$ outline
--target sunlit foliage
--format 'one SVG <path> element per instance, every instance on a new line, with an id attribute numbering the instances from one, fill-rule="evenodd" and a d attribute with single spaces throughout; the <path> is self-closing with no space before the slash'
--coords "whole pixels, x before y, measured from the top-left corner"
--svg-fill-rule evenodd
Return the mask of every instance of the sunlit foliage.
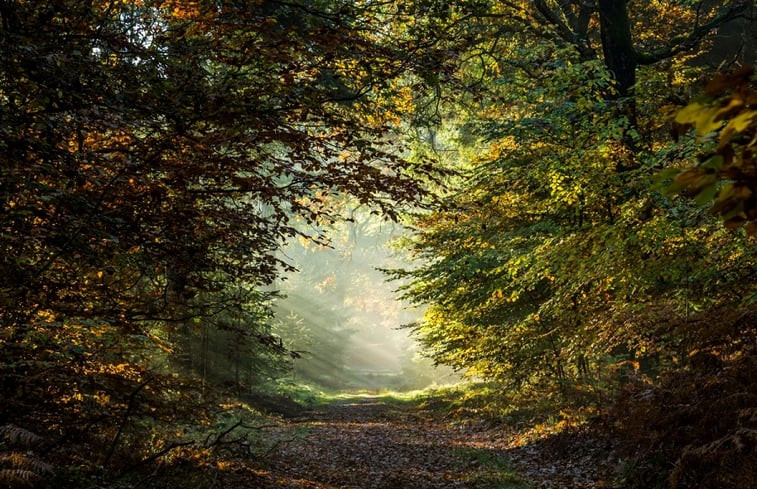
<path id="1" fill-rule="evenodd" d="M 343 343 L 323 341 L 295 322 L 310 307 L 306 300 L 292 316 L 291 345 L 272 330 L 272 284 L 292 266 L 279 251 L 291 238 L 324 246 L 324 230 L 345 217 L 333 204 L 341 197 L 392 220 L 406 215 L 414 232 L 407 245 L 418 266 L 393 272 L 408 299 L 429 308 L 424 320 L 410 326 L 435 361 L 553 398 L 601 406 L 624 385 L 646 390 L 661 375 L 686 377 L 715 356 L 713 371 L 746 371 L 753 354 L 750 314 L 755 302 L 754 191 L 754 92 L 748 69 L 717 80 L 709 96 L 679 111 L 716 71 L 751 61 L 747 48 L 755 10 L 749 1 L 491 0 L 381 2 L 343 0 L 226 2 L 161 0 L 36 2 L 0 1 L 0 350 L 0 425 L 5 432 L 36 433 L 52 445 L 45 452 L 71 470 L 49 477 L 50 484 L 77 485 L 83 474 L 112 471 L 120 477 L 173 454 L 206 468 L 216 439 L 196 426 L 212 426 L 228 404 L 213 408 L 214 385 L 247 401 L 307 349 L 333 352 L 333 374 L 343 366 Z M 3 442 L 3 480 L 31 481 L 47 473 L 45 460 L 17 458 L 11 442 Z M 322 270 L 313 277 L 317 291 L 339 286 L 338 270 Z M 660 193 L 675 172 L 674 183 L 696 197 L 694 201 Z M 744 379 L 723 385 L 742 396 L 754 383 Z M 381 316 L 379 300 L 347 304 Z M 343 318 L 333 307 L 319 303 L 316 308 L 336 324 Z M 696 130 L 668 135 L 671 118 Z M 726 226 L 698 205 L 711 201 Z M 344 283 L 368 289 L 370 279 L 363 275 Z M 726 429 L 752 429 L 740 420 Z"/>
<path id="2" fill-rule="evenodd" d="M 509 27 L 495 37 L 482 36 L 471 48 L 458 76 L 476 90 L 443 108 L 439 133 L 448 136 L 434 147 L 443 152 L 449 164 L 465 171 L 460 187 L 447 193 L 444 210 L 417 215 L 415 236 L 406 244 L 418 259 L 416 268 L 394 271 L 394 276 L 411 280 L 404 297 L 430 306 L 424 320 L 412 328 L 433 358 L 473 374 L 499 380 L 508 389 L 539 389 L 547 396 L 556 391 L 564 401 L 605 406 L 623 384 L 631 383 L 641 390 L 655 383 L 661 373 L 690 368 L 691 359 L 707 345 L 735 343 L 747 357 L 753 352 L 752 339 L 735 321 L 713 326 L 707 319 L 729 311 L 749 311 L 755 300 L 755 254 L 753 242 L 743 233 L 726 230 L 696 202 L 664 195 L 656 174 L 664 168 L 686 166 L 703 150 L 692 135 L 673 140 L 668 132 L 675 113 L 698 90 L 697 83 L 715 74 L 693 59 L 708 57 L 708 28 L 744 14 L 744 5 L 737 2 L 705 12 L 699 2 L 675 3 L 680 12 L 671 18 L 667 9 L 648 9 L 635 2 L 600 2 L 581 24 L 581 9 L 593 9 L 588 2 L 531 2 L 499 22 Z M 679 122 L 698 122 L 718 110 L 724 119 L 746 113 L 735 123 L 744 134 L 733 153 L 748 157 L 750 106 L 743 103 L 726 115 L 724 107 L 745 91 L 732 84 L 732 94 L 679 116 Z M 473 26 L 490 25 L 494 10 L 473 18 Z M 752 389 L 749 379 L 730 387 L 736 396 Z M 713 121 L 706 133 L 727 124 Z M 673 464 L 680 452 L 666 453 Z M 745 213 L 733 217 L 743 224 Z"/>

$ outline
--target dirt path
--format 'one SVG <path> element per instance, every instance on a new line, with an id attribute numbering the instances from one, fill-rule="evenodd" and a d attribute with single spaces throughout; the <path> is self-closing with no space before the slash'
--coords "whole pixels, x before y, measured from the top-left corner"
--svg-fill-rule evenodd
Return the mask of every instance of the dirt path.
<path id="1" fill-rule="evenodd" d="M 490 442 L 474 436 L 472 430 L 436 419 L 418 408 L 417 404 L 404 405 L 368 396 L 342 401 L 322 408 L 274 433 L 282 442 L 270 455 L 269 470 L 259 475 L 265 479 L 264 487 L 277 488 L 371 488 L 375 489 L 480 488 L 524 489 L 528 487 L 512 471 L 503 450 Z"/>

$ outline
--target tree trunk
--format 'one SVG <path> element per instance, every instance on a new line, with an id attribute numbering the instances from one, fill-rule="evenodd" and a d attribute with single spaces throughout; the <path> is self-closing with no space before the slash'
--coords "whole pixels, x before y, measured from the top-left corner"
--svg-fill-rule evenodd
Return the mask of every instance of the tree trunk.
<path id="1" fill-rule="evenodd" d="M 628 17 L 627 0 L 598 0 L 598 6 L 600 25 L 600 31 L 605 64 L 611 73 L 616 82 L 616 92 L 608 96 L 608 100 L 617 100 L 617 116 L 626 118 L 628 122 L 622 137 L 623 145 L 628 149 L 628 153 L 623 162 L 618 162 L 617 171 L 623 173 L 638 168 L 636 157 L 638 150 L 637 143 L 633 136 L 631 131 L 637 128 L 636 105 L 634 94 L 634 86 L 636 82 L 636 70 L 638 63 L 633 45 L 630 22 Z"/>
<path id="2" fill-rule="evenodd" d="M 633 89 L 636 79 L 636 69 L 637 63 L 632 42 L 630 22 L 629 21 L 626 0 L 599 0 L 598 5 L 603 52 L 606 65 L 611 72 L 617 83 L 617 97 L 624 98 L 633 96 Z"/>

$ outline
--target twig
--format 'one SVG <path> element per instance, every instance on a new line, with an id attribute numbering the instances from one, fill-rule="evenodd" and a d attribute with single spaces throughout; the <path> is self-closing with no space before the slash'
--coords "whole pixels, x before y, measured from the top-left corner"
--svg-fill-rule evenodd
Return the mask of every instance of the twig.
<path id="1" fill-rule="evenodd" d="M 174 449 L 186 446 L 196 445 L 196 441 L 188 441 L 186 442 L 176 442 L 169 445 L 165 448 L 134 464 L 133 464 L 119 473 L 119 478 L 138 467 L 152 462 L 156 460 L 169 452 Z"/>
<path id="2" fill-rule="evenodd" d="M 275 450 L 281 445 L 291 443 L 299 439 L 299 438 L 300 437 L 296 436 L 292 438 L 287 440 L 278 440 L 267 450 L 263 456 L 263 458 L 267 458 Z"/>
<path id="3" fill-rule="evenodd" d="M 136 398 L 139 392 L 150 383 L 153 379 L 150 377 L 137 386 L 137 388 L 129 395 L 127 407 L 117 432 L 110 446 L 106 456 L 102 464 L 103 466 L 107 466 L 111 459 L 115 451 L 117 445 L 123 432 L 129 417 L 134 409 Z"/>

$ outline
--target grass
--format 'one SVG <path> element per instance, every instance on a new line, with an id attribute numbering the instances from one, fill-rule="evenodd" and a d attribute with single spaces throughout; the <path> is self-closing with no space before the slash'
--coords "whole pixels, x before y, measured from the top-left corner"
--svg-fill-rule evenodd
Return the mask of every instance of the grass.
<path id="1" fill-rule="evenodd" d="M 394 391 L 385 389 L 377 390 L 360 390 L 354 391 L 334 390 L 302 384 L 289 383 L 280 385 L 277 392 L 307 407 L 322 407 L 337 402 L 365 399 L 373 399 L 391 405 L 410 405 L 419 404 L 434 396 L 436 391 L 435 387 L 421 390 L 405 391 Z"/>
<path id="2" fill-rule="evenodd" d="M 515 430 L 524 431 L 539 427 L 561 428 L 566 424 L 574 426 L 579 425 L 593 412 L 589 407 L 577 405 L 569 406 L 556 400 L 557 392 L 529 391 L 516 394 L 509 392 L 502 386 L 494 383 L 470 382 L 449 386 L 435 386 L 420 390 L 409 391 L 373 390 L 347 391 L 330 390 L 299 384 L 287 384 L 280 387 L 281 394 L 305 407 L 318 408 L 335 403 L 369 399 L 396 407 L 414 407 L 420 412 L 425 412 L 464 422 L 471 419 L 486 421 L 494 425 L 507 426 Z"/>

